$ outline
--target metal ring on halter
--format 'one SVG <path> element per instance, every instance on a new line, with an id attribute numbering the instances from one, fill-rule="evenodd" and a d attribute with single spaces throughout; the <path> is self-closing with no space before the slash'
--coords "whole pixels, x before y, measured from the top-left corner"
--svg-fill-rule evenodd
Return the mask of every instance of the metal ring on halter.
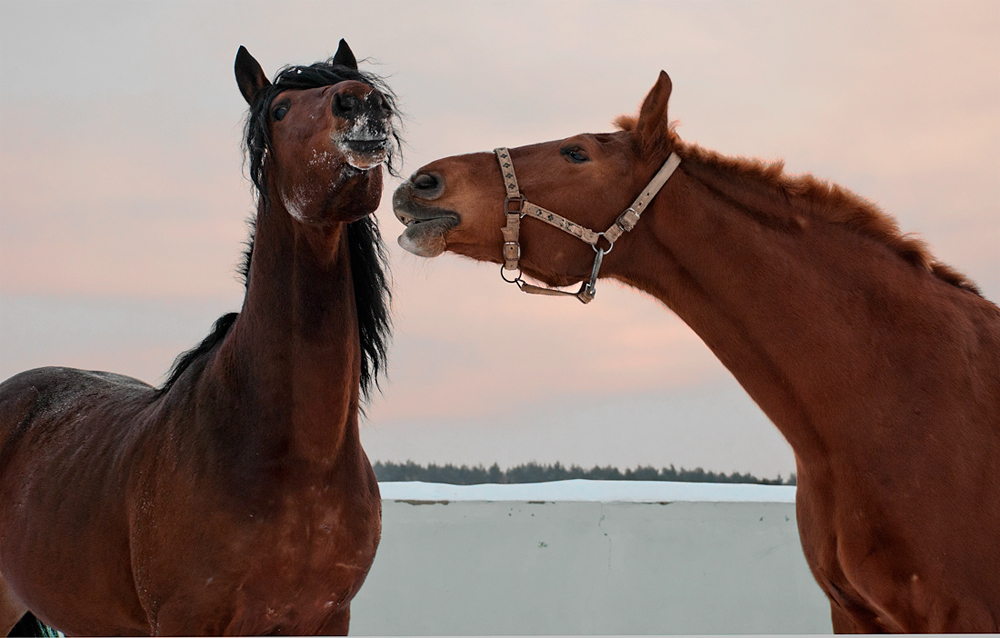
<path id="1" fill-rule="evenodd" d="M 504 281 L 508 283 L 514 283 L 520 285 L 519 282 L 523 281 L 522 276 L 522 271 L 520 266 L 517 271 L 517 276 L 513 279 L 508 279 L 505 275 L 505 268 L 503 264 L 501 264 L 501 276 Z"/>
<path id="2" fill-rule="evenodd" d="M 599 250 L 603 251 L 604 254 L 609 254 L 612 250 L 615 242 L 608 240 L 609 246 L 606 250 L 602 249 L 599 249 L 596 243 L 591 245 L 592 249 L 596 252 Z M 603 238 L 607 239 L 604 232 L 599 232 L 595 234 L 597 234 L 598 238 Z"/>

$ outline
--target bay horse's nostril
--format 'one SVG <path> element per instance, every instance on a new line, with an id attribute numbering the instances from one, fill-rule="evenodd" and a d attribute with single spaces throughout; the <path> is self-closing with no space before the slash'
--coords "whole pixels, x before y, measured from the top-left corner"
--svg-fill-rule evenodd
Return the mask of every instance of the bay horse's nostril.
<path id="1" fill-rule="evenodd" d="M 422 199 L 433 199 L 439 197 L 443 191 L 443 178 L 439 175 L 435 173 L 417 173 L 411 177 L 410 182 L 412 186 L 414 195 Z"/>
<path id="2" fill-rule="evenodd" d="M 391 111 L 389 104 L 385 97 L 379 91 L 374 91 L 368 95 L 367 101 L 374 104 L 374 108 L 382 112 L 387 113 Z"/>
<path id="3" fill-rule="evenodd" d="M 351 94 L 338 93 L 334 95 L 332 109 L 334 115 L 343 118 L 350 118 L 355 115 L 360 105 L 359 100 Z"/>

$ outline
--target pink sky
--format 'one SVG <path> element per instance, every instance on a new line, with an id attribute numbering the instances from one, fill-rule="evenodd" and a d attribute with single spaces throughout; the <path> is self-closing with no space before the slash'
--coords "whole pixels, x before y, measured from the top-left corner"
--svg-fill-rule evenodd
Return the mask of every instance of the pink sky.
<path id="1" fill-rule="evenodd" d="M 845 185 L 875 202 L 929 242 L 935 255 L 977 280 L 990 300 L 1000 300 L 1000 5 L 994 2 L 714 2 L 380 3 L 5 3 L 0 6 L 0 378 L 34 366 L 54 364 L 114 370 L 157 383 L 177 353 L 199 341 L 219 314 L 238 307 L 242 291 L 234 275 L 252 202 L 238 147 L 244 105 L 231 74 L 236 48 L 244 43 L 271 74 L 283 63 L 307 63 L 331 55 L 341 37 L 396 89 L 406 116 L 405 174 L 440 156 L 610 129 L 614 116 L 634 111 L 662 68 L 674 79 L 670 116 L 680 121 L 680 136 L 730 154 L 784 158 L 790 172 L 809 172 Z M 389 378 L 362 431 L 372 459 L 511 464 L 529 460 L 630 465 L 644 463 L 786 474 L 794 468 L 789 448 L 702 343 L 671 313 L 643 295 L 606 282 L 594 304 L 521 296 L 500 281 L 495 268 L 445 256 L 430 262 L 405 254 L 394 245 L 399 229 L 385 197 L 378 216 L 391 251 L 396 297 L 396 331 Z"/>

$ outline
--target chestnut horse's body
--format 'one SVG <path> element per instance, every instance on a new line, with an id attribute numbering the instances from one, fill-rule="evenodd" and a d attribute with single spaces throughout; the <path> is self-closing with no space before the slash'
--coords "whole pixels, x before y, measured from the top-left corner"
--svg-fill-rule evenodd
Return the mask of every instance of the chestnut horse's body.
<path id="1" fill-rule="evenodd" d="M 344 42 L 336 57 L 324 63 L 285 69 L 271 85 L 254 59 L 242 47 L 236 61 L 237 81 L 251 108 L 246 130 L 251 172 L 259 194 L 254 236 L 246 267 L 247 289 L 242 312 L 220 318 L 212 335 L 177 363 L 168 383 L 158 389 L 126 376 L 61 368 L 35 369 L 13 377 L 0 386 L 0 629 L 3 636 L 26 611 L 65 633 L 85 635 L 347 633 L 350 602 L 370 569 L 380 535 L 380 501 L 376 478 L 358 440 L 358 403 L 383 362 L 388 327 L 383 253 L 372 213 L 382 194 L 381 166 L 393 144 L 391 101 L 374 78 L 361 72 Z"/>
<path id="2" fill-rule="evenodd" d="M 681 159 L 678 167 L 631 230 L 604 257 L 601 273 L 656 296 L 696 331 L 777 426 L 794 449 L 797 464 L 799 529 L 806 559 L 831 604 L 834 629 L 839 632 L 1000 631 L 1000 309 L 980 296 L 971 281 L 932 259 L 920 242 L 901 235 L 892 220 L 858 196 L 810 177 L 788 178 L 777 165 L 724 157 L 681 141 L 667 125 L 670 80 L 663 72 L 637 118 L 620 118 L 618 133 L 578 136 L 509 150 L 523 197 L 592 230 L 609 228 L 673 152 Z M 394 194 L 395 215 L 408 226 L 399 243 L 412 252 L 431 257 L 445 250 L 501 264 L 505 203 L 504 181 L 493 153 L 443 158 L 420 169 Z M 529 217 L 520 220 L 520 268 L 549 285 L 568 285 L 590 277 L 595 251 L 577 238 Z"/>

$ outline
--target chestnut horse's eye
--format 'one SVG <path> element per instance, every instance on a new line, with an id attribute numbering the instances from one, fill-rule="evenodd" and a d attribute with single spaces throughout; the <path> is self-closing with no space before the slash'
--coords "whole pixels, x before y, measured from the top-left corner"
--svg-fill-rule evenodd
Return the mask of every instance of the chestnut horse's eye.
<path id="1" fill-rule="evenodd" d="M 560 150 L 561 154 L 573 163 L 583 163 L 589 161 L 589 158 L 584 150 L 579 147 L 565 147 Z"/>
<path id="2" fill-rule="evenodd" d="M 287 113 L 289 109 L 289 105 L 285 104 L 281 104 L 274 109 L 272 113 L 273 119 L 276 121 L 280 121 Z"/>

